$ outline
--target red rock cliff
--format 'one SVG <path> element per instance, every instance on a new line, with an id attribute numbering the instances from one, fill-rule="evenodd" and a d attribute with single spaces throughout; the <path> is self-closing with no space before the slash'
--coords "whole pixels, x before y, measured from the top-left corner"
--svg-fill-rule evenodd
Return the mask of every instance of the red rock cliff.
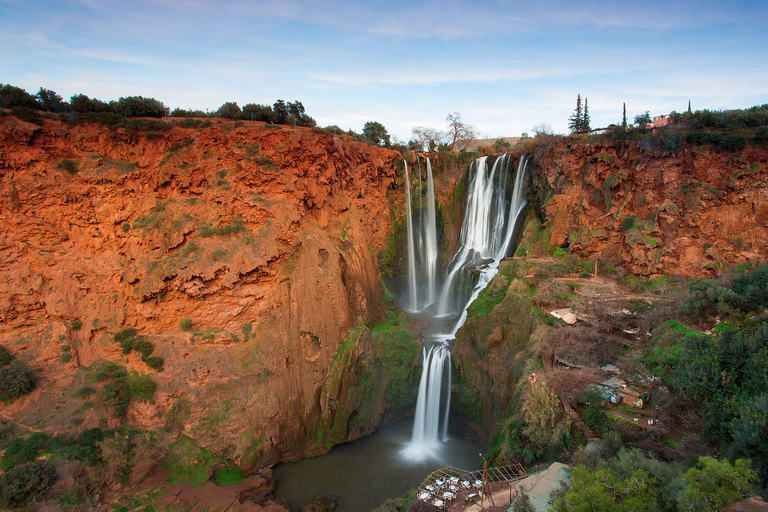
<path id="1" fill-rule="evenodd" d="M 149 336 L 166 370 L 153 376 L 159 385 L 156 402 L 132 407 L 128 418 L 143 429 L 162 426 L 170 410 L 181 431 L 252 466 L 326 451 L 331 444 L 371 431 L 382 411 L 381 399 L 368 417 L 347 426 L 358 399 L 356 388 L 327 382 L 329 367 L 357 363 L 365 351 L 365 336 L 354 338 L 351 355 L 336 357 L 352 326 L 379 321 L 383 316 L 381 283 L 375 253 L 382 249 L 391 227 L 386 195 L 394 180 L 399 153 L 337 138 L 316 130 L 225 124 L 193 129 L 179 128 L 142 134 L 90 125 L 71 126 L 47 119 L 40 127 L 5 115 L 0 123 L 0 342 L 41 370 L 38 390 L 4 409 L 3 416 L 30 422 L 58 400 L 64 403 L 84 378 L 82 368 L 106 359 L 144 373 L 152 373 L 134 354 L 123 355 L 111 336 L 128 325 Z M 333 439 L 320 432 L 334 422 L 343 424 Z M 51 413 L 51 426 L 66 428 L 68 420 Z M 60 347 L 71 346 L 72 360 L 60 362 Z M 181 319 L 192 324 L 188 332 L 180 332 Z"/>
<path id="2" fill-rule="evenodd" d="M 676 153 L 653 153 L 644 150 L 639 143 L 597 143 L 553 144 L 537 163 L 534 172 L 543 204 L 541 208 L 548 225 L 551 245 L 563 247 L 585 259 L 599 258 L 622 266 L 635 275 L 668 274 L 711 278 L 723 267 L 743 263 L 762 264 L 768 253 L 768 148 L 749 146 L 739 153 L 728 151 L 718 152 L 707 147 L 686 144 Z"/>

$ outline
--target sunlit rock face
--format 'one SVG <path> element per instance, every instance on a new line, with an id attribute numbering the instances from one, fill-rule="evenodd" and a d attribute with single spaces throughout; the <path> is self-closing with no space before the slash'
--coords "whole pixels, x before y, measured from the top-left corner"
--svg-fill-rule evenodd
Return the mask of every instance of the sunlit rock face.
<path id="1" fill-rule="evenodd" d="M 169 425 L 249 467 L 321 453 L 334 444 L 371 432 L 385 408 L 381 378 L 373 381 L 372 407 L 360 410 L 361 390 L 356 377 L 372 353 L 370 336 L 352 333 L 351 328 L 384 320 L 383 292 L 376 256 L 386 245 L 392 222 L 387 192 L 394 185 L 400 153 L 335 137 L 318 130 L 224 123 L 205 127 L 131 131 L 46 120 L 41 127 L 5 116 L 0 121 L 0 190 L 2 198 L 0 241 L 0 342 L 40 371 L 38 390 L 4 408 L 1 416 L 31 423 L 46 413 L 51 427 L 74 432 L 112 420 L 106 410 L 90 409 L 71 421 L 72 405 L 50 410 L 85 382 L 86 368 L 107 360 L 152 376 L 159 386 L 153 403 L 139 403 L 130 407 L 127 420 L 139 428 L 158 428 Z M 134 353 L 124 355 L 112 335 L 131 326 L 155 345 L 154 355 L 164 358 L 163 372 L 154 372 Z M 71 358 L 64 362 L 59 358 L 65 345 Z"/>
<path id="2" fill-rule="evenodd" d="M 768 247 L 768 147 L 750 145 L 738 153 L 685 144 L 677 153 L 649 154 L 639 143 L 553 145 L 535 164 L 534 181 L 542 199 L 551 195 L 550 200 L 540 201 L 549 232 L 549 241 L 553 246 L 562 247 L 584 259 L 600 258 L 607 263 L 621 266 L 634 275 L 666 274 L 699 277 L 714 277 L 722 268 L 743 263 L 762 264 Z"/>

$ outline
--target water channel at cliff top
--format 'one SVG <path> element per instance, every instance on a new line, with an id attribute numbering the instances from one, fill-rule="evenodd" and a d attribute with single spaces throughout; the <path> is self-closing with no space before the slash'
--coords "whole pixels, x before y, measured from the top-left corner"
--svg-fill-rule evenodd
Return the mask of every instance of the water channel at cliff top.
<path id="1" fill-rule="evenodd" d="M 404 458 L 401 452 L 411 442 L 413 423 L 412 418 L 381 427 L 372 435 L 362 439 L 335 447 L 329 454 L 318 457 L 280 465 L 274 468 L 274 475 L 277 481 L 276 497 L 286 499 L 292 511 L 297 512 L 306 500 L 321 495 L 335 495 L 344 503 L 336 510 L 340 512 L 366 512 L 376 508 L 387 499 L 399 497 L 420 484 L 428 474 L 442 466 L 448 465 L 464 469 L 475 470 L 483 463 L 479 455 L 483 448 L 471 439 L 461 425 L 451 425 L 448 440 L 438 456 L 415 463 Z"/>

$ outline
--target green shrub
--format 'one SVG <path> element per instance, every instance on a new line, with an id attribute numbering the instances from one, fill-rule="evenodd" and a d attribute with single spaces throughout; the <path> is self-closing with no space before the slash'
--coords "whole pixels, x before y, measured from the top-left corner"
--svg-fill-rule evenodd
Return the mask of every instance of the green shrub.
<path id="1" fill-rule="evenodd" d="M 13 357 L 11 353 L 4 347 L 0 345 L 0 367 L 2 367 L 9 363 L 12 359 Z"/>
<path id="2" fill-rule="evenodd" d="M 42 126 L 42 119 L 37 111 L 27 107 L 22 106 L 13 107 L 10 111 L 10 114 L 20 120 L 37 124 Z"/>
<path id="3" fill-rule="evenodd" d="M 34 500 L 44 497 L 55 482 L 57 478 L 55 467 L 51 461 L 41 461 L 11 468 L 0 479 L 0 496 L 5 504 L 10 507 L 22 507 Z"/>
<path id="4" fill-rule="evenodd" d="M 620 226 L 620 231 L 625 232 L 629 231 L 630 230 L 635 226 L 635 222 L 636 220 L 634 216 L 628 216 L 623 219 Z"/>
<path id="5" fill-rule="evenodd" d="M 147 376 L 141 375 L 137 375 L 130 378 L 128 381 L 131 398 L 136 398 L 147 402 L 152 400 L 156 391 L 157 386 L 155 382 Z"/>
<path id="6" fill-rule="evenodd" d="M 582 414 L 582 419 L 588 426 L 599 434 L 603 433 L 607 427 L 607 418 L 606 413 L 597 407 L 591 406 L 586 408 Z"/>
<path id="7" fill-rule="evenodd" d="M 99 125 L 114 127 L 123 126 L 126 124 L 126 120 L 123 115 L 112 112 L 86 112 L 79 115 L 79 121 L 84 122 L 98 123 Z"/>
<path id="8" fill-rule="evenodd" d="M 154 346 L 149 342 L 142 338 L 136 340 L 133 344 L 133 350 L 141 354 L 142 360 L 148 357 L 152 354 L 154 350 Z"/>
<path id="9" fill-rule="evenodd" d="M 14 360 L 0 368 L 0 394 L 3 398 L 13 400 L 24 394 L 31 392 L 35 388 L 36 382 L 35 377 L 31 369 L 22 361 Z"/>
<path id="10" fill-rule="evenodd" d="M 226 235 L 247 230 L 241 219 L 235 217 L 229 225 L 214 228 L 207 224 L 201 225 L 198 229 L 198 235 L 202 237 L 208 237 L 216 235 Z"/>
<path id="11" fill-rule="evenodd" d="M 162 371 L 163 369 L 164 362 L 163 358 L 156 356 L 151 356 L 141 359 L 148 366 L 153 369 L 157 371 Z"/>
<path id="12" fill-rule="evenodd" d="M 60 161 L 57 165 L 59 168 L 67 172 L 72 175 L 76 174 L 79 170 L 77 162 L 69 159 L 65 159 Z"/>
<path id="13" fill-rule="evenodd" d="M 244 337 L 244 340 L 247 340 L 252 330 L 252 323 L 248 322 L 244 324 L 243 325 L 241 329 Z"/>
<path id="14" fill-rule="evenodd" d="M 741 297 L 744 309 L 756 309 L 761 306 L 768 305 L 768 263 L 736 278 L 731 286 L 732 290 Z"/>
<path id="15" fill-rule="evenodd" d="M 125 339 L 132 338 L 136 336 L 136 331 L 132 326 L 127 328 L 120 331 L 114 335 L 114 341 L 120 342 Z"/>
<path id="16" fill-rule="evenodd" d="M 194 139 L 190 137 L 186 137 L 176 141 L 171 144 L 168 149 L 168 152 L 176 152 L 182 148 L 187 146 L 193 143 Z"/>
<path id="17" fill-rule="evenodd" d="M 130 224 L 126 223 L 121 224 L 121 228 L 122 232 L 126 233 L 127 232 L 130 230 Z"/>
<path id="18" fill-rule="evenodd" d="M 182 317 L 179 322 L 180 330 L 186 332 L 192 329 L 192 320 L 188 317 Z"/>
<path id="19" fill-rule="evenodd" d="M 79 388 L 73 393 L 73 397 L 84 397 L 89 395 L 95 392 L 95 391 L 96 390 L 89 386 L 86 386 Z"/>
<path id="20" fill-rule="evenodd" d="M 101 395 L 105 405 L 109 407 L 113 407 L 113 416 L 117 418 L 122 418 L 127 412 L 130 404 L 131 396 L 129 385 L 125 378 L 120 378 L 106 383 L 102 389 Z"/>
<path id="21" fill-rule="evenodd" d="M 59 358 L 61 362 L 65 362 L 65 363 L 70 361 L 72 357 L 72 354 L 68 352 L 64 352 L 66 353 L 62 353 Z"/>

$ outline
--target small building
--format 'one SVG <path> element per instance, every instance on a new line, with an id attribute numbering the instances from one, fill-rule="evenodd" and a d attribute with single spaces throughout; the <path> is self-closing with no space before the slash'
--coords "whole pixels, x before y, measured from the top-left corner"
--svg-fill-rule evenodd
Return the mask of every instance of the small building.
<path id="1" fill-rule="evenodd" d="M 665 126 L 669 124 L 670 118 L 669 114 L 663 114 L 665 115 L 655 116 L 653 118 L 653 122 L 652 124 L 653 128 L 662 127 L 660 126 Z"/>
<path id="2" fill-rule="evenodd" d="M 631 386 L 624 384 L 621 387 L 621 393 L 623 396 L 623 401 L 634 407 L 641 409 L 649 402 L 650 396 L 649 394 Z"/>

